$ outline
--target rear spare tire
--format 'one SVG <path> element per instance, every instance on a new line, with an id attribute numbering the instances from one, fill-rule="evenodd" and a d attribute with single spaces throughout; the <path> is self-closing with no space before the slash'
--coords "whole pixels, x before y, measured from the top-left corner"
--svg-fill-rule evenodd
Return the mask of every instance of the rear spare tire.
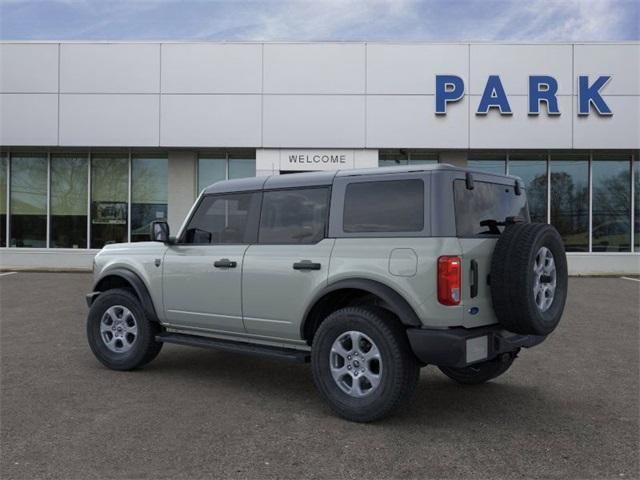
<path id="1" fill-rule="evenodd" d="M 520 223 L 508 226 L 499 238 L 492 257 L 490 277 L 490 289 L 495 314 L 499 321 L 507 330 L 521 334 L 548 335 L 557 327 L 563 312 L 567 295 L 568 276 L 566 256 L 562 240 L 556 229 L 552 225 L 537 223 Z"/>

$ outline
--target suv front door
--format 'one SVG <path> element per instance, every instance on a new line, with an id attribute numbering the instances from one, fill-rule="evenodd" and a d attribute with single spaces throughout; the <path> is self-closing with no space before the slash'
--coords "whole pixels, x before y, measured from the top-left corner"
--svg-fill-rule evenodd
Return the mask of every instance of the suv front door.
<path id="1" fill-rule="evenodd" d="M 245 333 L 242 317 L 241 287 L 242 264 L 247 247 L 255 241 L 260 208 L 261 193 L 250 192 L 204 196 L 199 203 L 186 228 L 177 243 L 169 247 L 164 257 L 163 278 L 163 291 L 165 315 L 169 325 L 188 330 L 236 333 Z"/>

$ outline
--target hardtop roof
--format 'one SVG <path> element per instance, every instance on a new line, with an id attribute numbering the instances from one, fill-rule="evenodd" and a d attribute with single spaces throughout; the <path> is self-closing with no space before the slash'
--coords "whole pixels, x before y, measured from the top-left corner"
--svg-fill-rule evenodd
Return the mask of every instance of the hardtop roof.
<path id="1" fill-rule="evenodd" d="M 238 179 L 219 181 L 205 188 L 202 194 L 211 194 L 286 188 L 301 187 L 308 187 L 332 185 L 335 177 L 373 176 L 393 174 L 414 173 L 429 171 L 450 171 L 469 172 L 484 176 L 491 176 L 499 178 L 511 178 L 515 180 L 516 176 L 491 173 L 458 167 L 448 164 L 417 164 L 400 166 L 341 170 L 317 172 L 304 172 L 292 174 L 274 175 L 263 177 L 250 177 Z"/>

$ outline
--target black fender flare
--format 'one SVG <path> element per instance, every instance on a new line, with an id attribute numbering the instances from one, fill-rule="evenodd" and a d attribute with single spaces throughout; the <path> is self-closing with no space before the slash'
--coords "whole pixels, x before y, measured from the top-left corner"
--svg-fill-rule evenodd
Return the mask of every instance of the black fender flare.
<path id="1" fill-rule="evenodd" d="M 131 287 L 140 301 L 148 319 L 152 321 L 159 321 L 151 297 L 147 288 L 140 276 L 131 270 L 124 268 L 114 268 L 104 271 L 94 285 L 93 292 L 98 294 L 93 296 L 92 300 L 93 302 L 102 291 L 100 287 L 100 284 L 110 277 L 118 277 L 126 281 Z"/>
<path id="2" fill-rule="evenodd" d="M 392 288 L 382 283 L 375 280 L 360 278 L 342 280 L 329 284 L 320 291 L 316 295 L 310 303 L 305 312 L 300 327 L 301 338 L 305 338 L 305 327 L 312 311 L 319 301 L 328 294 L 335 291 L 345 289 L 353 289 L 362 290 L 372 294 L 383 300 L 398 317 L 403 325 L 415 327 L 421 327 L 422 323 L 412 307 L 404 297 Z"/>

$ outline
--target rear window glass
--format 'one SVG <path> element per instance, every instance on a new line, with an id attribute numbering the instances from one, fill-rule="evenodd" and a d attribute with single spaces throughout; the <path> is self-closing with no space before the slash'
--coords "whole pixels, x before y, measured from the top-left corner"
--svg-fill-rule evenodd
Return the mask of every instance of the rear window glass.
<path id="1" fill-rule="evenodd" d="M 418 232 L 424 229 L 424 184 L 422 180 L 416 179 L 405 180 L 379 181 L 352 183 L 347 186 L 345 195 L 343 219 L 343 231 L 350 233 L 379 232 Z"/>
<path id="2" fill-rule="evenodd" d="M 456 225 L 457 235 L 461 237 L 471 237 L 481 235 L 490 235 L 497 234 L 497 230 L 502 231 L 504 227 L 491 226 L 491 221 L 504 222 L 507 217 L 514 216 L 522 217 L 525 221 L 529 221 L 529 214 L 525 195 L 515 195 L 513 186 L 475 181 L 473 190 L 467 190 L 465 180 L 455 180 L 454 186 Z"/>

